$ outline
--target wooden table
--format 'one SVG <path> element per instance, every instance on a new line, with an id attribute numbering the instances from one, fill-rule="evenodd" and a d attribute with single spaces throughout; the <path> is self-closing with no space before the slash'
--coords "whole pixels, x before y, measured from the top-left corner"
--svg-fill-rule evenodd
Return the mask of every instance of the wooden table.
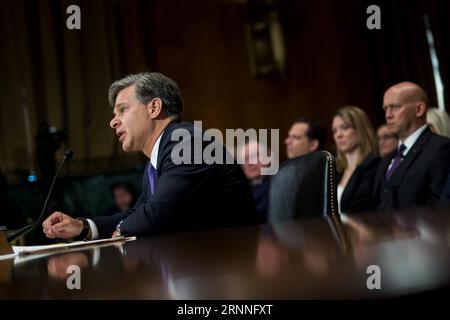
<path id="1" fill-rule="evenodd" d="M 121 244 L 104 245 L 93 248 L 54 254 L 21 262 L 11 260 L 0 260 L 0 299 L 337 299 L 393 297 L 450 288 L 450 214 L 429 212 L 420 210 L 394 214 L 371 214 L 348 216 L 342 218 L 312 219 L 287 222 L 270 226 L 266 225 L 186 233 L 144 238 Z M 67 282 L 69 275 L 66 269 L 71 265 L 79 266 L 81 273 L 81 289 L 68 289 Z M 373 272 L 368 266 L 379 266 L 381 289 L 368 289 L 367 283 Z M 373 276 L 368 283 L 377 284 Z"/>

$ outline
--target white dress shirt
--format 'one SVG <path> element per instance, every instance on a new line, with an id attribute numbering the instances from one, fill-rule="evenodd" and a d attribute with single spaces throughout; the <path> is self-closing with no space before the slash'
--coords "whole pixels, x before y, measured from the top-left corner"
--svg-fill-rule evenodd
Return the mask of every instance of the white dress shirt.
<path id="1" fill-rule="evenodd" d="M 405 150 L 403 151 L 403 155 L 402 160 L 403 162 L 403 157 L 404 158 L 415 143 L 421 134 L 425 131 L 429 124 L 425 124 L 419 128 L 410 135 L 403 141 L 399 140 L 397 151 L 401 144 L 405 145 Z M 388 170 L 390 169 L 393 164 L 394 160 L 394 158 L 393 158 L 390 163 Z"/>
<path id="2" fill-rule="evenodd" d="M 337 188 L 337 193 L 338 209 L 338 213 L 341 213 L 341 202 L 342 196 L 345 190 L 345 187 L 344 187 L 340 185 L 338 185 Z"/>

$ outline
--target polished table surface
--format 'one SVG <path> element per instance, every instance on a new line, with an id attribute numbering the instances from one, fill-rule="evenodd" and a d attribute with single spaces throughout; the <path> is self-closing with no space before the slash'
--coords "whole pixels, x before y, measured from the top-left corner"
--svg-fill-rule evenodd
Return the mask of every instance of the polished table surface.
<path id="1" fill-rule="evenodd" d="M 16 259 L 0 260 L 0 299 L 331 299 L 396 297 L 450 287 L 450 214 L 421 211 L 411 211 L 397 214 L 373 214 L 300 220 L 271 225 L 265 225 L 185 233 L 143 238 L 132 241 L 56 253 L 26 260 Z M 68 290 L 67 279 L 71 274 L 67 272 L 69 265 L 79 266 L 81 271 L 81 289 Z M 367 283 L 373 271 L 367 273 L 370 265 L 379 266 L 381 289 L 368 290 Z"/>

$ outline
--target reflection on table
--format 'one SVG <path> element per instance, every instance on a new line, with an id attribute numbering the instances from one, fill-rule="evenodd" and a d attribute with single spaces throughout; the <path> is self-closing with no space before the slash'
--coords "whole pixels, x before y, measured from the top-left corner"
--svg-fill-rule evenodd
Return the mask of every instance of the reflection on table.
<path id="1" fill-rule="evenodd" d="M 273 225 L 265 225 L 141 238 L 135 241 L 55 254 L 23 262 L 11 260 L 0 260 L 0 298 L 5 299 L 243 299 L 334 299 L 394 297 L 450 287 L 450 214 L 424 211 L 419 210 L 393 214 L 371 214 L 290 221 Z M 372 265 L 379 266 L 381 273 L 381 290 L 369 290 L 367 286 L 368 273 L 367 268 Z M 81 290 L 69 290 L 66 283 L 70 274 L 66 269 L 72 265 L 78 266 L 81 271 Z"/>

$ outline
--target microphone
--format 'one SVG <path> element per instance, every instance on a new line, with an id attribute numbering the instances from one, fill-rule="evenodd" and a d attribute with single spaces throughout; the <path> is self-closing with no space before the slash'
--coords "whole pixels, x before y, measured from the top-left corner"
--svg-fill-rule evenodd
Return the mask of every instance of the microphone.
<path id="1" fill-rule="evenodd" d="M 40 215 L 38 219 L 33 223 L 24 227 L 13 234 L 7 238 L 7 242 L 11 242 L 27 234 L 43 221 L 45 216 L 45 212 L 47 208 L 47 204 L 51 195 L 55 182 L 60 172 L 66 163 L 72 158 L 74 151 L 71 149 L 67 149 L 64 154 L 63 160 L 54 177 L 50 187 Z"/>
<path id="2" fill-rule="evenodd" d="M 74 153 L 75 152 L 71 149 L 67 149 L 64 154 L 63 159 L 63 163 L 69 161 L 72 157 Z"/>

